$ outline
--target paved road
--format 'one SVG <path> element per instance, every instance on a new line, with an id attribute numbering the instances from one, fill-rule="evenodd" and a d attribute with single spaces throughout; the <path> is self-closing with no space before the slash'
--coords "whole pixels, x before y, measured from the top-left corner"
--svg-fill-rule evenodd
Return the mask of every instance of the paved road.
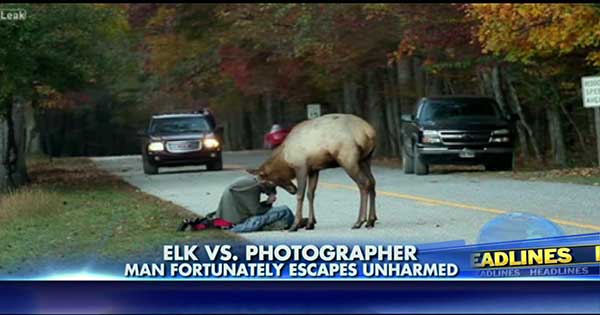
<path id="1" fill-rule="evenodd" d="M 455 240 L 464 240 L 468 243 L 474 243 L 482 226 L 497 215 L 508 212 L 525 212 L 545 216 L 560 224 L 567 234 L 590 233 L 600 231 L 600 187 L 570 184 L 521 181 L 495 178 L 491 176 L 466 176 L 456 173 L 440 173 L 427 176 L 404 175 L 400 169 L 381 167 L 374 167 L 378 193 L 377 206 L 379 221 L 374 229 L 351 230 L 350 227 L 357 217 L 359 197 L 354 184 L 340 168 L 322 171 L 316 195 L 315 206 L 318 223 L 314 231 L 301 230 L 297 233 L 279 232 L 262 232 L 243 234 L 246 238 L 259 243 L 285 242 L 290 243 L 308 241 L 315 242 L 348 241 L 388 241 L 413 243 L 417 244 Z M 243 152 L 229 152 L 224 155 L 225 170 L 217 172 L 204 171 L 202 167 L 192 167 L 161 169 L 160 175 L 148 176 L 142 173 L 140 156 L 107 157 L 94 159 L 100 166 L 120 176 L 143 191 L 173 202 L 200 214 L 204 214 L 216 208 L 221 192 L 234 179 L 243 174 L 246 167 L 256 167 L 269 155 L 268 151 L 247 151 Z M 295 198 L 279 188 L 278 203 L 284 203 L 294 210 Z"/>

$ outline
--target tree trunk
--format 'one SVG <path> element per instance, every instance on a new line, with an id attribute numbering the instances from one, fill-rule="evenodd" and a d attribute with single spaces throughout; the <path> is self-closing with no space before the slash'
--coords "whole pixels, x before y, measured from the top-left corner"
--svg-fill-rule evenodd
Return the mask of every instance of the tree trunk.
<path id="1" fill-rule="evenodd" d="M 351 114 L 356 114 L 355 110 L 357 101 L 357 88 L 356 83 L 351 80 L 352 79 L 347 78 L 344 82 L 343 88 L 344 92 L 344 113 Z"/>
<path id="2" fill-rule="evenodd" d="M 446 77 L 447 78 L 443 78 L 443 83 L 445 90 L 445 92 L 451 95 L 455 95 L 456 93 L 456 91 L 452 83 L 452 81 L 451 79 Z"/>
<path id="3" fill-rule="evenodd" d="M 591 154 L 589 153 L 589 149 L 585 142 L 584 137 L 577 124 L 572 117 L 562 102 L 561 103 L 560 101 L 559 106 L 562 112 L 567 118 L 568 121 L 571 125 L 576 134 L 583 153 L 584 153 L 586 159 L 590 158 Z"/>
<path id="4" fill-rule="evenodd" d="M 438 96 L 443 95 L 443 83 L 441 77 L 428 72 L 426 78 L 427 78 L 426 83 L 427 81 L 427 93 L 425 93 L 429 96 Z"/>
<path id="5" fill-rule="evenodd" d="M 25 150 L 27 155 L 34 154 L 39 154 L 41 151 L 41 139 L 39 130 L 37 125 L 36 112 L 37 105 L 36 103 L 37 99 L 35 97 L 25 108 L 26 135 L 26 148 Z"/>
<path id="6" fill-rule="evenodd" d="M 29 182 L 26 165 L 26 149 L 27 139 L 25 115 L 25 101 L 20 100 L 14 104 L 12 113 L 13 119 L 14 136 L 16 157 L 15 158 L 15 173 L 13 174 L 13 178 L 15 185 L 19 186 Z"/>
<path id="7" fill-rule="evenodd" d="M 26 141 L 23 102 L 15 102 L 14 97 L 7 97 L 2 105 L 4 112 L 0 121 L 0 150 L 2 161 L 0 165 L 0 191 L 5 192 L 24 184 L 28 181 L 25 159 L 25 147 Z"/>
<path id="8" fill-rule="evenodd" d="M 489 79 L 486 74 L 488 73 L 488 72 L 482 69 L 477 69 L 476 74 L 477 74 L 478 82 L 478 87 L 480 95 L 485 96 L 489 96 L 493 95 L 488 87 Z"/>
<path id="9" fill-rule="evenodd" d="M 3 114 L 0 118 L 0 158 L 2 159 L 2 163 L 0 163 L 0 193 L 3 193 L 11 189 L 12 185 L 12 179 L 9 173 L 9 168 L 4 162 L 4 158 L 8 151 L 8 133 L 7 120 Z"/>
<path id="10" fill-rule="evenodd" d="M 272 95 L 270 91 L 267 91 L 263 96 L 265 109 L 266 117 L 266 123 L 268 126 L 272 126 L 275 122 L 274 110 L 272 98 Z"/>
<path id="11" fill-rule="evenodd" d="M 396 62 L 396 71 L 398 90 L 398 94 L 397 92 L 400 107 L 401 109 L 400 113 L 403 113 L 403 111 L 412 112 L 414 108 L 416 98 L 414 81 L 412 73 L 412 69 L 413 63 L 410 57 L 404 57 Z"/>
<path id="12" fill-rule="evenodd" d="M 37 124 L 40 128 L 41 140 L 42 150 L 49 158 L 51 162 L 54 152 L 52 144 L 51 135 L 49 126 L 50 116 L 49 110 L 45 109 L 38 109 L 35 114 L 35 117 L 38 123 Z"/>
<path id="13" fill-rule="evenodd" d="M 564 140 L 564 134 L 561 122 L 560 116 L 560 112 L 555 104 L 550 104 L 546 110 L 546 114 L 547 118 L 550 138 L 551 149 L 554 163 L 562 167 L 567 166 L 567 161 L 566 148 Z"/>
<path id="14" fill-rule="evenodd" d="M 511 79 L 507 76 L 505 76 L 506 85 L 508 86 L 509 99 L 513 106 L 516 112 L 519 117 L 519 121 L 518 126 L 522 128 L 519 132 L 520 137 L 525 132 L 529 138 L 536 160 L 542 161 L 542 156 L 540 152 L 539 145 L 530 125 L 529 124 L 525 116 L 515 88 L 513 84 Z"/>
<path id="15" fill-rule="evenodd" d="M 503 116 L 510 114 L 514 111 L 512 110 L 508 100 L 506 100 L 510 98 L 510 95 L 507 97 L 503 88 L 503 81 L 508 82 L 498 66 L 494 66 L 491 72 L 491 86 L 496 100 L 500 107 Z M 523 155 L 526 160 L 529 156 L 529 151 L 527 139 L 526 132 L 522 125 L 518 123 L 517 128 L 517 134 L 519 141 L 519 146 Z M 518 103 L 518 99 L 513 100 L 513 105 L 516 105 Z M 522 120 L 525 117 L 520 116 Z"/>
<path id="16" fill-rule="evenodd" d="M 415 112 L 416 98 L 427 95 L 426 86 L 427 86 L 426 75 L 422 68 L 421 61 L 417 58 L 404 57 L 396 62 L 396 70 L 397 88 L 394 94 L 396 98 L 397 105 L 395 106 L 393 115 L 395 119 L 396 134 L 398 138 L 398 148 L 400 155 L 403 145 L 403 130 L 400 122 L 400 118 L 402 114 Z"/>
<path id="17" fill-rule="evenodd" d="M 415 95 L 413 96 L 417 99 L 426 96 L 426 77 L 424 71 L 422 67 L 422 62 L 421 58 L 414 56 L 416 57 L 412 57 L 412 67 L 413 79 L 415 84 L 414 87 Z M 399 71 L 400 69 L 400 65 L 398 65 Z M 402 70 L 405 71 L 407 70 Z"/>
<path id="18" fill-rule="evenodd" d="M 366 84 L 367 88 L 366 95 L 367 98 L 366 105 L 367 120 L 372 124 L 378 134 L 376 147 L 374 155 L 379 156 L 385 155 L 389 152 L 386 143 L 386 132 L 384 124 L 385 118 L 381 115 L 383 114 L 380 97 L 380 94 L 377 89 L 377 79 L 375 69 L 368 69 L 366 75 Z"/>
<path id="19" fill-rule="evenodd" d="M 500 70 L 498 66 L 494 66 L 491 73 L 491 85 L 493 90 L 494 96 L 501 110 L 503 115 L 507 115 L 510 111 L 508 109 L 501 86 Z"/>
<path id="20" fill-rule="evenodd" d="M 385 114 L 387 129 L 387 137 L 389 141 L 390 155 L 397 156 L 399 152 L 398 147 L 398 138 L 396 132 L 396 123 L 394 115 L 394 107 L 397 106 L 396 98 L 394 94 L 395 89 L 393 89 L 394 83 L 393 78 L 390 74 L 389 69 L 386 69 L 384 79 L 385 110 Z"/>
<path id="21" fill-rule="evenodd" d="M 241 113 L 242 117 L 242 128 L 240 136 L 243 140 L 241 149 L 248 150 L 252 149 L 253 143 L 253 133 L 252 120 L 251 116 L 252 110 L 250 112 L 246 109 L 243 109 Z"/>

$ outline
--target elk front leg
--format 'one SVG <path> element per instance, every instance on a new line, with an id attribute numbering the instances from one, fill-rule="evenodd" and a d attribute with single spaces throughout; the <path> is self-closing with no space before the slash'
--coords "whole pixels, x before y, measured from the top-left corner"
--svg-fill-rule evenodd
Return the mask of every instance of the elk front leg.
<path id="1" fill-rule="evenodd" d="M 306 226 L 306 230 L 313 230 L 316 223 L 316 220 L 314 212 L 314 198 L 319 176 L 319 172 L 317 171 L 311 173 L 308 178 L 308 187 L 307 196 L 309 203 L 309 213 L 308 222 Z"/>
<path id="2" fill-rule="evenodd" d="M 290 227 L 288 231 L 293 232 L 297 231 L 298 229 L 303 227 L 303 202 L 306 189 L 307 179 L 307 172 L 304 170 L 296 170 L 297 186 L 297 204 L 295 216 L 295 220 L 291 227 Z"/>

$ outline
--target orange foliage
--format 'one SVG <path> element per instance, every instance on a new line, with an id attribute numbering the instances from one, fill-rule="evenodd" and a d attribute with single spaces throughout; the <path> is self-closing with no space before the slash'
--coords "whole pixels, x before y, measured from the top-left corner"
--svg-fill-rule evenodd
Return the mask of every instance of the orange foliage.
<path id="1" fill-rule="evenodd" d="M 600 66 L 600 54 L 596 51 L 600 44 L 600 15 L 598 9 L 588 4 L 556 4 L 552 3 L 528 4 L 510 4 L 471 4 L 467 9 L 468 13 L 479 21 L 479 26 L 476 31 L 476 36 L 482 45 L 484 52 L 490 52 L 496 54 L 504 54 L 507 60 L 529 63 L 536 57 L 547 57 L 572 53 L 576 51 L 584 51 L 587 55 L 587 60 L 595 66 Z"/>

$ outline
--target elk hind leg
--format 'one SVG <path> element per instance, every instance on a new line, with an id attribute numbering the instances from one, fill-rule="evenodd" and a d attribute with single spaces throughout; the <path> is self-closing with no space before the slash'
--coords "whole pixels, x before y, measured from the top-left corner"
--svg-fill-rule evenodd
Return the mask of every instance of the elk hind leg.
<path id="1" fill-rule="evenodd" d="M 359 160 L 354 160 L 356 161 L 348 162 L 340 161 L 339 165 L 340 164 L 344 169 L 349 176 L 354 180 L 358 187 L 360 192 L 360 205 L 359 214 L 356 222 L 351 228 L 355 229 L 361 228 L 363 224 L 367 221 L 367 215 L 366 210 L 367 206 L 368 194 L 367 188 L 368 184 L 368 177 L 360 167 L 359 164 Z"/>
<path id="2" fill-rule="evenodd" d="M 360 163 L 361 170 L 365 173 L 368 178 L 367 189 L 369 197 L 369 209 L 368 218 L 366 226 L 368 228 L 373 228 L 377 219 L 375 197 L 376 199 L 375 180 L 373 174 L 372 175 L 370 160 L 365 160 Z"/>
<path id="3" fill-rule="evenodd" d="M 305 228 L 308 230 L 312 230 L 317 222 L 315 217 L 314 210 L 314 201 L 315 193 L 319 177 L 319 172 L 317 171 L 309 174 L 308 179 L 308 186 L 307 197 L 309 204 L 309 215 L 307 224 Z"/>

